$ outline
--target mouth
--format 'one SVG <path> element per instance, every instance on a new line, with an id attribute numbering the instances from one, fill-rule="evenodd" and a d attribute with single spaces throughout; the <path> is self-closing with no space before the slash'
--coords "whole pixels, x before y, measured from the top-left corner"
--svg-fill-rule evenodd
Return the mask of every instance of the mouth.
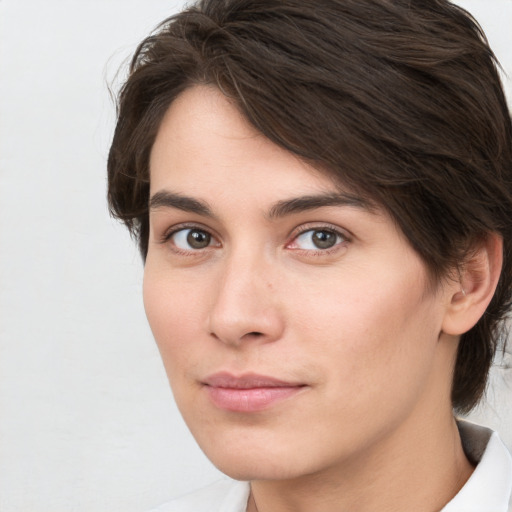
<path id="1" fill-rule="evenodd" d="M 307 385 L 301 383 L 287 382 L 272 377 L 255 374 L 245 374 L 237 377 L 225 372 L 221 372 L 207 377 L 202 383 L 204 388 L 210 399 L 216 407 L 228 411 L 245 413 L 263 411 L 282 401 L 290 398 L 301 392 Z"/>

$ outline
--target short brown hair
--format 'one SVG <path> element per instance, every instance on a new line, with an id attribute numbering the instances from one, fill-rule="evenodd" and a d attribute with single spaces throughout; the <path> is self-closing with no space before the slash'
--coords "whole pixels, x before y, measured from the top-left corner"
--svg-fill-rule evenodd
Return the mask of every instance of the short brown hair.
<path id="1" fill-rule="evenodd" d="M 466 11 L 444 0 L 203 0 L 163 22 L 154 33 L 140 44 L 131 63 L 129 76 L 119 95 L 118 121 L 108 161 L 109 201 L 112 214 L 124 221 L 137 240 L 144 258 L 148 247 L 149 155 L 164 113 L 180 93 L 194 84 L 211 84 L 233 100 L 250 123 L 275 143 L 300 156 L 370 200 L 386 208 L 436 280 L 460 265 L 472 245 L 494 231 L 504 239 L 504 264 L 497 290 L 484 316 L 460 339 L 452 390 L 452 402 L 457 411 L 469 411 L 481 397 L 500 338 L 504 340 L 504 319 L 510 307 L 512 276 L 512 193 L 512 127 L 494 57 L 478 24 Z"/>

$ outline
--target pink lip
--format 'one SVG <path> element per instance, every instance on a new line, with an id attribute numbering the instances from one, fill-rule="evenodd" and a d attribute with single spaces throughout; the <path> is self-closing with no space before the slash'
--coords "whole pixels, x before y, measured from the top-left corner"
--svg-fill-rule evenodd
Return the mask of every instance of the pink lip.
<path id="1" fill-rule="evenodd" d="M 204 387 L 213 403 L 218 407 L 225 410 L 237 412 L 255 412 L 264 410 L 278 402 L 295 395 L 303 389 L 306 385 L 282 381 L 271 377 L 254 374 L 245 374 L 237 377 L 225 372 L 221 372 L 208 377 L 203 381 Z"/>

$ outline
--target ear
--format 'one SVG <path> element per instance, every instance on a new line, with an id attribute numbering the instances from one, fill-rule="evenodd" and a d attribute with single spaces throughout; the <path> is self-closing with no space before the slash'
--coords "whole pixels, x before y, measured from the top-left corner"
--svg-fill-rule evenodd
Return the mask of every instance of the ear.
<path id="1" fill-rule="evenodd" d="M 449 303 L 443 320 L 442 331 L 447 334 L 454 335 L 460 335 L 470 330 L 482 316 L 487 308 L 494 294 L 500 276 L 503 259 L 503 241 L 501 236 L 495 233 L 489 233 L 484 239 L 479 242 L 469 254 L 460 272 L 460 278 L 448 287 L 450 291 Z"/>

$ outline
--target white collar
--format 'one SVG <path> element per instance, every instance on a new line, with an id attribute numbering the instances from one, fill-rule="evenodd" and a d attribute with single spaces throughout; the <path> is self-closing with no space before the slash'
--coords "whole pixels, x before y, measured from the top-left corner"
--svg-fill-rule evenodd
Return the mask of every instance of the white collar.
<path id="1" fill-rule="evenodd" d="M 441 512 L 507 512 L 512 490 L 512 458 L 497 433 L 490 429 L 473 424 L 467 421 L 457 421 L 464 449 L 468 458 L 477 464 L 473 473 L 459 493 L 443 508 Z"/>

